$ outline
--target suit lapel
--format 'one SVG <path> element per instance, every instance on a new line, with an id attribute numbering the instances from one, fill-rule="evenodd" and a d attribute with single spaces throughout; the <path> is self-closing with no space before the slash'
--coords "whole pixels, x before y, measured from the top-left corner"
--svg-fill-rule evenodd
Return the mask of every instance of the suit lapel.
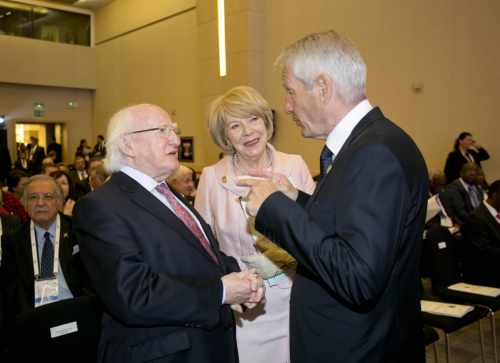
<path id="1" fill-rule="evenodd" d="M 178 232 L 187 242 L 191 244 L 211 261 L 215 263 L 208 253 L 198 240 L 183 222 L 167 207 L 161 202 L 150 192 L 144 188 L 134 180 L 122 172 L 112 175 L 115 180 L 120 186 L 123 191 L 129 194 L 131 201 L 162 222 L 165 226 Z M 184 200 L 181 196 L 174 192 L 178 198 L 187 208 L 193 212 L 198 219 L 211 243 L 213 243 L 213 238 L 205 227 L 202 219 Z M 213 248 L 214 252 L 217 248 Z"/>

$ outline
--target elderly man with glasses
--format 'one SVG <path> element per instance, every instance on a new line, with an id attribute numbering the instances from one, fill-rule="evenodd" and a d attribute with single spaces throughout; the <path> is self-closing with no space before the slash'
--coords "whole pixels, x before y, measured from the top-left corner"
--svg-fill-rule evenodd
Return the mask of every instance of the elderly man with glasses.
<path id="1" fill-rule="evenodd" d="M 178 156 L 179 139 L 176 126 L 166 112 L 158 106 L 143 104 L 122 109 L 113 116 L 108 124 L 106 165 L 113 174 L 108 182 L 79 201 L 73 214 L 75 231 L 81 246 L 82 259 L 90 275 L 91 282 L 107 311 L 103 318 L 98 362 L 172 361 L 186 363 L 237 363 L 234 335 L 234 322 L 231 309 L 242 310 L 242 305 L 248 308 L 254 307 L 263 297 L 262 280 L 252 271 L 240 272 L 235 260 L 223 254 L 208 225 L 180 194 L 170 189 L 164 180 L 179 167 Z"/>
<path id="2" fill-rule="evenodd" d="M 6 325 L 15 324 L 17 319 L 25 313 L 33 312 L 36 307 L 55 302 L 72 298 L 83 294 L 83 272 L 79 267 L 79 249 L 71 233 L 71 220 L 58 212 L 63 202 L 63 194 L 61 188 L 51 177 L 43 175 L 37 175 L 30 178 L 24 189 L 23 202 L 30 218 L 27 222 L 14 232 L 4 234 L 3 238 L 2 263 L 1 268 L 3 301 Z"/>

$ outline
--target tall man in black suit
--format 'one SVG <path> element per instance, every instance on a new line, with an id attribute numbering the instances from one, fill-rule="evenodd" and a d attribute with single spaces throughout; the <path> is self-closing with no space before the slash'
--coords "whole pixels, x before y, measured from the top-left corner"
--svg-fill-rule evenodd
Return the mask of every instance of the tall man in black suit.
<path id="1" fill-rule="evenodd" d="M 500 179 L 491 184 L 488 190 L 488 198 L 479 205 L 470 215 L 464 227 L 464 234 L 465 240 L 469 248 L 468 252 L 464 259 L 466 279 L 472 282 L 485 285 L 500 287 L 500 267 L 499 263 L 500 259 Z"/>
<path id="2" fill-rule="evenodd" d="M 348 40 L 332 31 L 307 36 L 286 49 L 279 58 L 283 71 L 283 84 L 287 92 L 285 106 L 301 130 L 303 137 L 327 140 L 322 156 L 321 179 L 312 196 L 294 190 L 283 176 L 275 175 L 268 181 L 249 180 L 241 184 L 253 185 L 248 197 L 247 211 L 256 217 L 256 228 L 293 255 L 299 264 L 291 299 L 291 359 L 292 363 L 407 362 L 424 362 L 419 296 L 419 255 L 428 193 L 426 165 L 418 149 L 409 136 L 384 116 L 379 108 L 373 108 L 365 97 L 366 67 L 357 49 Z"/>
<path id="3" fill-rule="evenodd" d="M 30 139 L 30 143 L 28 146 L 28 167 L 29 171 L 32 175 L 37 174 L 41 172 L 43 159 L 45 158 L 45 151 L 43 147 L 39 146 L 38 142 L 38 138 L 31 136 Z"/>
<path id="4" fill-rule="evenodd" d="M 240 303 L 252 308 L 263 296 L 262 280 L 252 271 L 239 273 L 236 261 L 220 252 L 217 241 L 199 214 L 178 194 L 170 190 L 163 180 L 179 166 L 177 151 L 180 142 L 169 115 L 157 106 L 143 104 L 125 108 L 114 115 L 110 121 L 107 136 L 108 168 L 114 173 L 108 182 L 79 201 L 74 212 L 74 227 L 80 244 L 83 261 L 89 272 L 93 286 L 108 311 L 104 316 L 99 361 L 122 363 L 144 361 L 192 363 L 237 363 L 233 317 L 230 307 L 241 310 Z"/>

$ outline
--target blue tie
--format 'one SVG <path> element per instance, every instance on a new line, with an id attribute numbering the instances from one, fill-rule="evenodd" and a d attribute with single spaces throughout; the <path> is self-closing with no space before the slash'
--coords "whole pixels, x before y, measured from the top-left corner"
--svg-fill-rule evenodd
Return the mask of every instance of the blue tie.
<path id="1" fill-rule="evenodd" d="M 320 156 L 320 179 L 321 179 L 326 175 L 328 168 L 332 163 L 332 160 L 333 154 L 327 146 L 325 145 L 322 150 Z"/>
<path id="2" fill-rule="evenodd" d="M 475 189 L 473 186 L 469 185 L 468 188 L 468 192 L 471 203 L 473 208 L 475 208 L 479 206 L 480 202 L 475 190 Z"/>
<path id="3" fill-rule="evenodd" d="M 44 236 L 45 240 L 44 245 L 42 251 L 41 263 L 40 274 L 40 278 L 49 278 L 53 276 L 54 249 L 53 244 L 50 238 L 50 232 L 45 232 Z"/>

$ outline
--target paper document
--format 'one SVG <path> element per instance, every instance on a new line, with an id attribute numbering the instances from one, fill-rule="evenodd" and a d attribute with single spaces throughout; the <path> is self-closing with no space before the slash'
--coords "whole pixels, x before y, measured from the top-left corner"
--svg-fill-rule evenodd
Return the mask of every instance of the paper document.
<path id="1" fill-rule="evenodd" d="M 458 318 L 462 317 L 474 309 L 474 307 L 472 306 L 455 304 L 451 303 L 445 303 L 425 300 L 421 300 L 421 311 L 423 312 L 432 314 Z"/>
<path id="2" fill-rule="evenodd" d="M 476 285 L 464 283 L 456 283 L 456 284 L 449 286 L 448 289 L 463 292 L 474 294 L 482 295 L 490 297 L 496 297 L 500 296 L 500 289 L 492 287 Z"/>

